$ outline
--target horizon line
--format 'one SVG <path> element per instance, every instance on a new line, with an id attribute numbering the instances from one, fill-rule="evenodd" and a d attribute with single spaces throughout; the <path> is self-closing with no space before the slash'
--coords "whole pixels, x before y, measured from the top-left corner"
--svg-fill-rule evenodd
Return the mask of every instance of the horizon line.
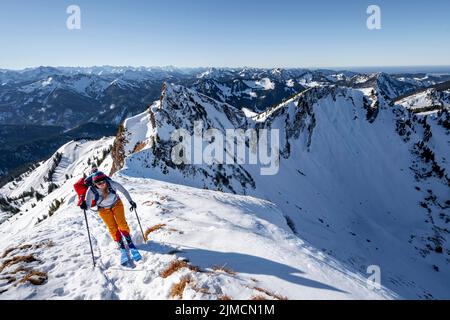
<path id="1" fill-rule="evenodd" d="M 16 68 L 6 68 L 0 66 L 0 70 L 7 71 L 23 71 L 31 69 L 44 68 L 53 68 L 57 69 L 64 68 L 80 68 L 84 69 L 95 68 L 104 68 L 108 67 L 115 68 L 131 68 L 135 69 L 144 68 L 157 68 L 162 69 L 166 68 L 183 69 L 257 69 L 267 70 L 280 69 L 296 69 L 319 70 L 344 71 L 352 71 L 351 69 L 399 68 L 450 68 L 450 64 L 446 65 L 423 65 L 383 65 L 339 66 L 325 66 L 321 67 L 315 66 L 275 66 L 271 67 L 251 66 L 187 66 L 165 65 L 91 65 L 61 65 L 57 66 L 53 65 L 45 65 L 31 66 Z"/>

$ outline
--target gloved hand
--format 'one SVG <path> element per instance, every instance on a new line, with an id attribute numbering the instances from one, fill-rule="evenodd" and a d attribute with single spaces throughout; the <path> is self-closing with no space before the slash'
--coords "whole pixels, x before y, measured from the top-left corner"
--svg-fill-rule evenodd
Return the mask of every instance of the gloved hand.
<path id="1" fill-rule="evenodd" d="M 135 209 L 137 208 L 137 204 L 133 201 L 130 201 L 130 206 L 131 204 L 130 211 L 136 210 Z"/>
<path id="2" fill-rule="evenodd" d="M 83 200 L 81 204 L 80 203 L 80 208 L 83 210 L 87 210 L 87 205 L 86 201 Z"/>

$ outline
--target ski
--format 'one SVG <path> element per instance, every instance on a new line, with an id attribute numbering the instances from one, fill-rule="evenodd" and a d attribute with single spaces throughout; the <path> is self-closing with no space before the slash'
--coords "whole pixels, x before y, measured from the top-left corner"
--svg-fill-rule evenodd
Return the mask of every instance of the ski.
<path id="1" fill-rule="evenodd" d="M 128 265 L 130 261 L 128 255 L 128 253 L 126 249 L 120 249 L 121 254 L 120 261 L 121 265 L 124 266 Z"/>
<path id="2" fill-rule="evenodd" d="M 134 261 L 140 261 L 142 258 L 141 254 L 139 252 L 136 248 L 130 248 L 130 252 L 132 257 Z"/>

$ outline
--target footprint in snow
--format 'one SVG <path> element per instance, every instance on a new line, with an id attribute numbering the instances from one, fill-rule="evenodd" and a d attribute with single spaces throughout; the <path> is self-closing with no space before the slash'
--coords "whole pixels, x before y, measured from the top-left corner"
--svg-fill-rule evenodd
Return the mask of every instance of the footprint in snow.
<path id="1" fill-rule="evenodd" d="M 58 288 L 54 290 L 53 293 L 59 296 L 65 296 L 66 294 L 63 288 Z"/>

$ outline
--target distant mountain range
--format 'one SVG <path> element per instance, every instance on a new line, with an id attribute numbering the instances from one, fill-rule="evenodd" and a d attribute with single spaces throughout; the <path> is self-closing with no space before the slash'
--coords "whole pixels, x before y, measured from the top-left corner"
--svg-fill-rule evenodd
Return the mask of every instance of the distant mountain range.
<path id="1" fill-rule="evenodd" d="M 2 127 L 0 137 L 2 142 L 0 162 L 0 178 L 18 168 L 45 158 L 55 151 L 56 146 L 70 138 L 97 138 L 112 128 L 116 129 L 123 120 L 143 111 L 156 100 L 160 99 L 162 84 L 166 82 L 177 84 L 194 90 L 218 101 L 231 105 L 240 110 L 260 113 L 309 88 L 333 85 L 352 88 L 378 88 L 380 93 L 387 99 L 394 100 L 450 80 L 450 74 L 374 73 L 370 74 L 346 71 L 295 69 L 221 68 L 197 68 L 187 69 L 171 67 L 136 68 L 132 67 L 112 67 L 106 66 L 85 68 L 67 67 L 45 67 L 31 68 L 18 71 L 10 70 L 0 70 L 0 123 Z M 33 135 L 35 139 L 39 138 L 39 144 L 31 148 L 20 140 L 20 132 L 24 132 L 23 137 Z M 97 122 L 97 126 L 91 126 L 87 135 L 81 135 L 80 126 Z M 75 136 L 61 133 L 67 130 L 80 133 Z M 434 96 L 433 100 L 448 100 L 444 93 L 442 98 Z M 30 152 L 37 149 L 41 151 Z"/>
<path id="2" fill-rule="evenodd" d="M 425 87 L 449 80 L 450 75 L 402 74 L 389 75 L 385 73 L 365 74 L 347 71 L 293 69 L 258 69 L 252 68 L 230 69 L 202 68 L 192 69 L 158 68 L 97 67 L 89 68 L 62 68 L 41 67 L 19 71 L 0 70 L 0 124 L 25 124 L 59 126 L 69 129 L 87 122 L 118 124 L 128 117 L 142 111 L 159 97 L 163 81 L 166 81 L 192 88 L 217 100 L 231 104 L 239 108 L 245 108 L 255 111 L 262 111 L 309 87 L 330 84 L 353 87 L 370 87 L 377 81 L 386 86 L 383 90 L 391 98 Z"/>

